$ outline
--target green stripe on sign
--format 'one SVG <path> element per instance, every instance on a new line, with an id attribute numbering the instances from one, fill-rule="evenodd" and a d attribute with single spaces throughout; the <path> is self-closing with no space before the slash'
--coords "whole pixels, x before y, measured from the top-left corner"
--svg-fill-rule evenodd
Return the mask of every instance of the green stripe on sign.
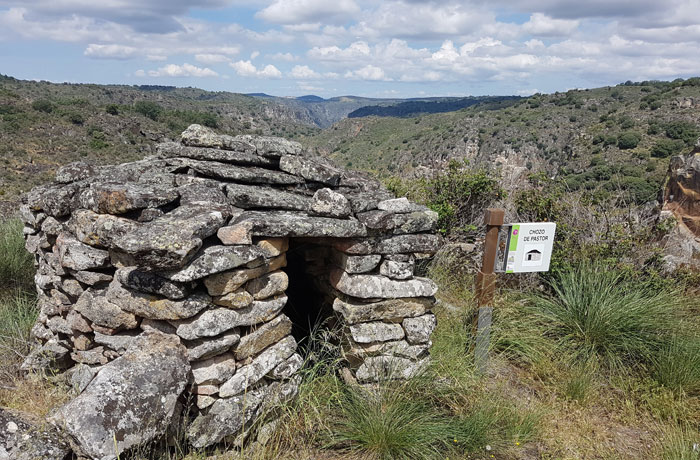
<path id="1" fill-rule="evenodd" d="M 516 251 L 520 232 L 520 225 L 513 225 L 511 229 L 509 251 Z"/>

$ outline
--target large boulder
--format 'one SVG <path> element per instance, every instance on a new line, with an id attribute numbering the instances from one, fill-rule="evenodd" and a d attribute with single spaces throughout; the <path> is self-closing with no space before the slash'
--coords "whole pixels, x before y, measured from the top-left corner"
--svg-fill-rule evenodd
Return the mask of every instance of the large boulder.
<path id="1" fill-rule="evenodd" d="M 48 420 L 68 437 L 75 451 L 80 454 L 94 459 L 109 460 L 118 458 L 123 452 L 153 440 L 165 434 L 176 413 L 177 401 L 187 385 L 191 371 L 186 350 L 175 336 L 152 332 L 146 333 L 131 346 L 123 356 L 102 367 L 95 377 L 80 395 L 57 410 Z"/>
<path id="2" fill-rule="evenodd" d="M 64 460 L 70 452 L 68 444 L 61 440 L 58 434 L 50 427 L 46 427 L 32 420 L 29 415 L 0 408 L 0 460 Z"/>

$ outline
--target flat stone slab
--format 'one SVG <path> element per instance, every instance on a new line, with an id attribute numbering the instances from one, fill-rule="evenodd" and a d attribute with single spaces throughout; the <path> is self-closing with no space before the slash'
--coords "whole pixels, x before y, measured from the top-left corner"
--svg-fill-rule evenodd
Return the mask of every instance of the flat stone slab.
<path id="1" fill-rule="evenodd" d="M 192 372 L 195 385 L 214 385 L 222 383 L 229 379 L 236 371 L 236 361 L 232 353 L 224 353 L 192 364 Z"/>
<path id="2" fill-rule="evenodd" d="M 208 276 L 203 280 L 209 294 L 213 296 L 221 296 L 235 291 L 248 281 L 254 279 L 272 271 L 277 270 L 286 266 L 286 255 L 282 254 L 272 259 L 266 259 L 264 264 L 253 268 L 245 268 L 222 272 Z"/>
<path id="3" fill-rule="evenodd" d="M 312 181 L 331 186 L 338 186 L 342 175 L 342 171 L 335 167 L 329 164 L 324 162 L 320 159 L 313 160 L 296 155 L 285 155 L 280 158 L 280 169 L 296 176 Z"/>
<path id="4" fill-rule="evenodd" d="M 147 334 L 123 355 L 103 367 L 80 395 L 57 410 L 49 420 L 55 426 L 69 436 L 75 449 L 82 455 L 95 459 L 114 460 L 122 453 L 151 441 L 165 433 L 175 413 L 178 399 L 186 386 L 190 369 L 185 350 L 176 337 L 157 333 Z"/>
<path id="5" fill-rule="evenodd" d="M 206 310 L 194 317 L 187 320 L 171 322 L 176 328 L 177 335 L 186 340 L 194 340 L 207 337 L 213 337 L 239 326 L 250 326 L 271 320 L 281 311 L 287 301 L 287 296 L 282 296 L 277 298 L 265 301 L 257 301 L 247 307 L 235 310 L 226 308 L 215 308 Z"/>
<path id="6" fill-rule="evenodd" d="M 399 235 L 381 238 L 374 238 L 356 239 L 350 238 L 343 240 L 333 241 L 332 244 L 336 249 L 351 255 L 386 254 L 435 253 L 442 246 L 443 242 L 441 236 L 430 234 L 410 234 L 408 235 Z"/>
<path id="7" fill-rule="evenodd" d="M 179 300 L 184 298 L 190 293 L 187 284 L 175 282 L 159 276 L 152 272 L 142 271 L 135 267 L 127 267 L 116 270 L 115 276 L 120 283 L 125 287 L 137 291 L 164 296 L 172 300 Z"/>
<path id="8" fill-rule="evenodd" d="M 347 324 L 353 324 L 371 321 L 393 321 L 409 317 L 413 317 L 422 315 L 431 309 L 435 303 L 435 299 L 431 297 L 417 297 L 413 298 L 400 298 L 384 300 L 377 302 L 370 303 L 336 298 L 333 304 L 334 311 L 340 313 Z"/>
<path id="9" fill-rule="evenodd" d="M 188 265 L 179 271 L 164 273 L 164 276 L 171 280 L 181 282 L 188 282 L 203 278 L 213 274 L 230 270 L 255 261 L 261 261 L 264 257 L 264 252 L 259 248 L 255 246 L 212 246 L 203 250 L 194 257 Z"/>
<path id="10" fill-rule="evenodd" d="M 118 307 L 124 311 L 134 313 L 137 317 L 159 320 L 177 320 L 189 318 L 212 305 L 210 297 L 203 293 L 195 293 L 181 300 L 173 300 L 124 288 L 118 280 L 113 280 L 106 291 L 105 298 L 108 302 Z"/>
<path id="11" fill-rule="evenodd" d="M 429 359 L 425 358 L 419 361 L 415 361 L 397 356 L 391 356 L 379 355 L 381 356 L 367 357 L 356 371 L 356 378 L 362 383 L 378 382 L 392 379 L 399 379 L 408 380 L 422 373 L 427 367 L 429 363 Z"/>
<path id="12" fill-rule="evenodd" d="M 239 342 L 240 338 L 240 333 L 239 329 L 235 328 L 226 332 L 219 336 L 202 340 L 188 341 L 184 343 L 187 349 L 188 358 L 190 362 L 208 358 L 218 355 L 227 351 Z"/>
<path id="13" fill-rule="evenodd" d="M 435 328 L 437 323 L 435 315 L 431 313 L 420 316 L 411 318 L 407 318 L 402 321 L 402 325 L 406 333 L 407 341 L 411 344 L 421 344 L 429 342 L 430 336 Z"/>
<path id="14" fill-rule="evenodd" d="M 219 148 L 187 146 L 179 143 L 171 142 L 162 143 L 157 146 L 157 152 L 160 157 L 168 158 L 173 157 L 184 157 L 199 160 L 204 160 L 235 164 L 240 165 L 246 165 L 275 167 L 278 163 L 273 159 L 256 154 L 256 149 L 254 145 L 244 141 L 237 142 L 235 150 L 226 150 Z"/>
<path id="15" fill-rule="evenodd" d="M 311 212 L 315 215 L 338 218 L 344 218 L 350 216 L 352 212 L 352 208 L 348 199 L 340 193 L 327 188 L 320 189 L 315 192 L 311 206 Z"/>
<path id="16" fill-rule="evenodd" d="M 172 159 L 173 164 L 177 163 L 190 168 L 203 176 L 250 184 L 290 185 L 294 185 L 304 183 L 303 179 L 284 172 L 271 170 L 253 166 L 239 166 L 209 161 L 185 159 Z"/>
<path id="17" fill-rule="evenodd" d="M 252 356 L 256 355 L 264 349 L 280 340 L 291 333 L 292 328 L 292 324 L 289 318 L 282 313 L 272 320 L 261 325 L 242 337 L 240 341 L 233 351 L 237 360 L 241 361 Z"/>
<path id="18" fill-rule="evenodd" d="M 102 214 L 122 214 L 134 210 L 165 205 L 176 200 L 180 196 L 175 189 L 159 185 L 143 184 L 129 182 L 125 183 L 94 183 L 80 194 L 79 200 L 81 207 Z"/>
<path id="19" fill-rule="evenodd" d="M 374 210 L 358 214 L 358 220 L 371 229 L 394 234 L 409 234 L 434 231 L 437 225 L 438 218 L 438 214 L 431 210 L 413 212 L 398 214 L 382 210 Z"/>
<path id="20" fill-rule="evenodd" d="M 104 327 L 116 330 L 123 329 L 133 329 L 138 327 L 138 321 L 136 317 L 133 313 L 127 312 L 106 300 L 104 293 L 106 291 L 96 291 L 92 289 L 87 289 L 80 297 L 74 306 L 75 310 L 95 324 Z"/>
<path id="21" fill-rule="evenodd" d="M 354 341 L 358 343 L 368 343 L 392 341 L 399 340 L 403 338 L 405 334 L 403 329 L 400 324 L 377 322 L 368 322 L 366 323 L 360 323 L 352 325 L 349 327 L 351 335 Z"/>
<path id="22" fill-rule="evenodd" d="M 80 242 L 68 233 L 62 233 L 57 237 L 54 249 L 58 256 L 58 260 L 61 266 L 78 271 L 87 270 L 105 267 L 109 261 L 109 254 L 106 250 L 97 249 Z"/>
<path id="23" fill-rule="evenodd" d="M 228 206 L 212 203 L 211 204 L 198 202 L 180 206 L 173 211 L 142 225 L 114 241 L 114 246 L 126 255 L 128 264 L 156 269 L 172 269 L 181 267 L 192 258 L 202 245 L 203 239 L 215 233 L 218 228 L 222 226 L 231 214 Z"/>
<path id="24" fill-rule="evenodd" d="M 310 209 L 312 202 L 312 198 L 301 194 L 277 189 L 270 187 L 266 187 L 250 185 L 228 184 L 226 187 L 226 192 L 230 203 L 237 207 L 245 209 L 257 209 L 265 208 L 270 209 L 293 210 L 306 211 Z"/>
<path id="25" fill-rule="evenodd" d="M 382 201 L 377 204 L 377 207 L 379 210 L 388 211 L 392 213 L 407 213 L 425 211 L 429 209 L 424 206 L 411 202 L 405 197 L 400 197 L 402 198 L 389 199 Z"/>
<path id="26" fill-rule="evenodd" d="M 331 258 L 332 263 L 347 272 L 352 274 L 365 273 L 371 271 L 377 267 L 383 257 L 379 254 L 363 255 L 355 256 L 346 254 L 339 251 L 332 251 Z"/>
<path id="27" fill-rule="evenodd" d="M 217 148 L 225 150 L 239 151 L 251 153 L 257 153 L 264 156 L 277 157 L 284 154 L 298 154 L 302 152 L 302 147 L 299 143 L 282 138 L 270 136 L 236 135 L 238 136 L 220 135 L 211 129 L 197 124 L 192 124 L 181 134 L 181 140 L 184 145 Z"/>
<path id="28" fill-rule="evenodd" d="M 256 236 L 281 237 L 338 237 L 342 238 L 366 236 L 367 232 L 365 227 L 356 220 L 347 220 L 322 217 L 312 217 L 302 213 L 279 211 L 262 212 L 258 211 L 246 211 L 233 221 L 234 224 L 248 224 L 250 228 L 250 234 Z"/>
<path id="29" fill-rule="evenodd" d="M 379 298 L 427 297 L 433 297 L 437 291 L 437 285 L 429 279 L 419 277 L 404 281 L 393 280 L 383 276 L 362 274 L 352 275 L 338 269 L 334 269 L 331 273 L 330 280 L 332 286 L 347 295 L 354 297 L 366 299 Z"/>

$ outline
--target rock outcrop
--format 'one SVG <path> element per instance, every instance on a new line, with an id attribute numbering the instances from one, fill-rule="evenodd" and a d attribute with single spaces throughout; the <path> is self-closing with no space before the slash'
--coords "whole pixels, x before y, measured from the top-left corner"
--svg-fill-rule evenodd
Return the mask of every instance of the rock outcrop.
<path id="1" fill-rule="evenodd" d="M 189 442 L 198 447 L 247 438 L 253 423 L 296 394 L 302 362 L 286 306 L 294 277 L 307 276 L 342 332 L 339 348 L 361 383 L 389 378 L 410 378 L 426 366 L 435 317 L 430 313 L 437 287 L 431 280 L 414 276 L 416 256 L 436 252 L 442 242 L 433 232 L 438 216 L 427 208 L 394 197 L 375 182 L 304 154 L 299 143 L 277 138 L 221 135 L 194 124 L 183 133 L 181 143 L 160 144 L 157 156 L 122 165 L 97 167 L 76 162 L 58 171 L 56 183 L 36 188 L 28 194 L 20 212 L 25 223 L 26 247 L 36 258 L 40 314 L 31 334 L 37 345 L 24 363 L 24 370 L 67 369 L 79 395 L 51 416 L 52 423 L 67 435 L 78 454 L 105 460 L 163 435 L 174 417 L 179 396 L 189 394 L 195 400 L 194 420 L 187 431 Z M 304 263 L 300 270 L 286 271 L 291 242 Z M 295 299 L 295 308 L 311 308 L 312 295 Z"/>

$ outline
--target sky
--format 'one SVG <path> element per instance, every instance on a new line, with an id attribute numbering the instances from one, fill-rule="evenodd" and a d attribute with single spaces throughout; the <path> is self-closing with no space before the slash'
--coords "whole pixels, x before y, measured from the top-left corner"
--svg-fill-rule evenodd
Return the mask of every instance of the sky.
<path id="1" fill-rule="evenodd" d="M 534 94 L 611 85 L 630 80 L 687 78 L 700 75 L 700 0 L 468 0 L 462 1 L 374 0 L 0 0 L 0 74 L 26 79 L 84 83 L 191 86 L 209 90 L 293 96 L 315 94 L 324 97 L 352 95 L 371 97 L 401 97 Z"/>

